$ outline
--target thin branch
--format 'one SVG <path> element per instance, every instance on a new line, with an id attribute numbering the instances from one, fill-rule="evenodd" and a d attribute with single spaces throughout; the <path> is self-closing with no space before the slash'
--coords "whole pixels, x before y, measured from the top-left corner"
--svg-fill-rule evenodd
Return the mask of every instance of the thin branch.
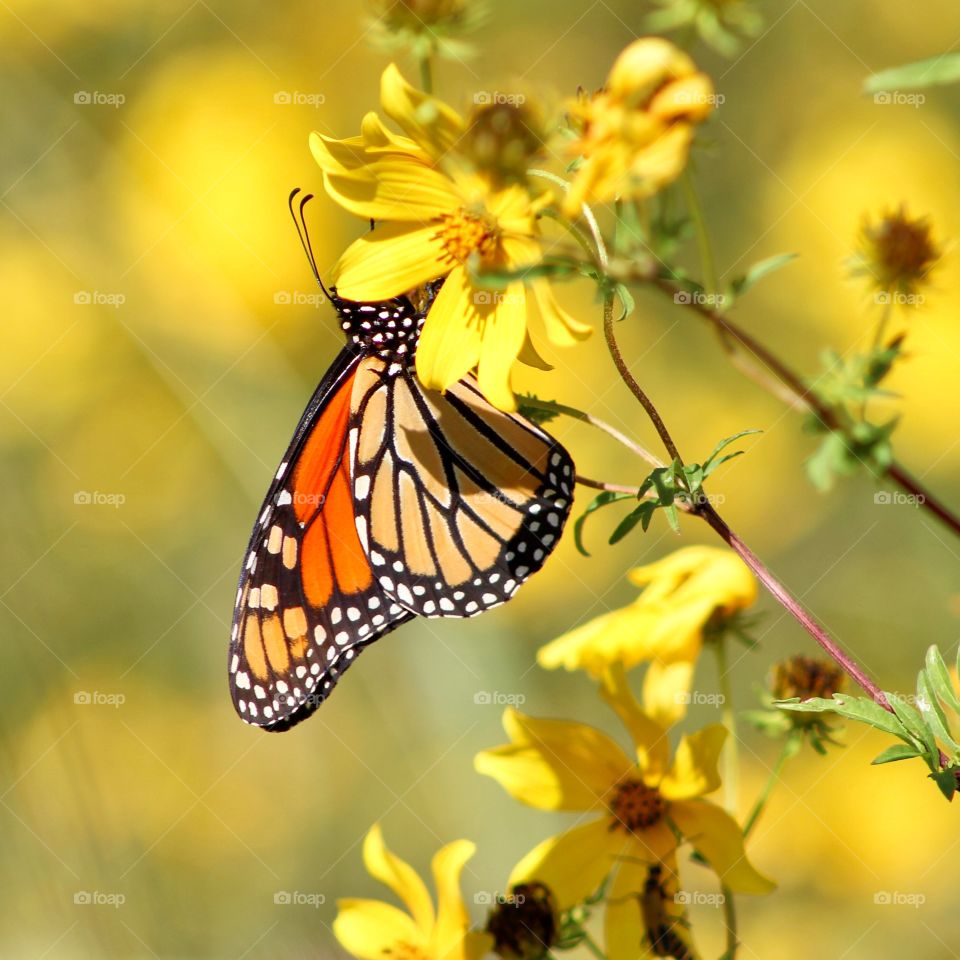
<path id="1" fill-rule="evenodd" d="M 608 423 L 591 414 L 573 407 L 553 401 L 544 400 L 540 398 L 523 395 L 517 395 L 518 404 L 564 415 L 588 424 L 606 433 L 622 445 L 654 467 L 663 467 L 663 462 L 651 452 Z"/>
<path id="2" fill-rule="evenodd" d="M 575 479 L 578 484 L 594 489 L 610 492 L 639 495 L 639 488 L 635 486 L 624 485 L 595 480 L 577 473 Z"/>
<path id="3" fill-rule="evenodd" d="M 727 315 L 693 298 L 684 298 L 682 305 L 697 313 L 717 329 L 725 346 L 735 343 L 769 370 L 788 391 L 789 397 L 777 386 L 754 374 L 747 374 L 773 395 L 796 409 L 805 410 L 813 415 L 822 427 L 847 437 L 850 431 L 830 405 L 821 401 L 798 374 L 752 336 L 730 321 Z M 928 490 L 901 465 L 894 460 L 882 474 L 899 487 L 915 497 L 917 505 L 929 511 L 954 533 L 960 536 L 960 517 Z M 661 277 L 646 277 L 647 281 L 675 300 L 680 289 L 670 281 Z M 728 355 L 735 356 L 735 351 L 727 348 Z"/>

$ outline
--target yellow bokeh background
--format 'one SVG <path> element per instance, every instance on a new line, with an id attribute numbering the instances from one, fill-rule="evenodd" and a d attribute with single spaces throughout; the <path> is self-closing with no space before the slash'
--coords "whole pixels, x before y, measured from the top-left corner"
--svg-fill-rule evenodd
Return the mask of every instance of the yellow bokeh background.
<path id="1" fill-rule="evenodd" d="M 525 709 L 611 725 L 585 679 L 536 669 L 538 645 L 632 596 L 622 572 L 688 542 L 711 542 L 707 531 L 687 522 L 680 541 L 660 521 L 613 548 L 602 546 L 611 516 L 589 527 L 589 561 L 565 537 L 551 562 L 509 605 L 477 620 L 414 622 L 368 651 L 316 717 L 286 735 L 265 735 L 235 718 L 226 687 L 226 647 L 237 569 L 257 506 L 312 388 L 339 347 L 335 318 L 317 298 L 285 206 L 291 187 L 321 188 L 306 142 L 310 130 L 350 136 L 375 100 L 385 55 L 369 44 L 369 6 L 345 1 L 234 5 L 215 0 L 82 4 L 67 0 L 18 0 L 0 15 L 5 84 L 0 283 L 7 306 L 0 362 L 0 440 L 4 461 L 0 773 L 0 957 L 341 957 L 331 932 L 336 897 L 381 895 L 360 865 L 360 839 L 380 819 L 388 842 L 422 868 L 439 844 L 464 835 L 479 843 L 464 880 L 473 919 L 483 920 L 482 892 L 501 890 L 513 862 L 569 819 L 519 808 L 471 768 L 474 752 L 502 741 L 498 707 L 477 702 L 483 692 L 525 697 Z M 814 0 L 768 9 L 765 32 L 732 62 L 697 45 L 693 54 L 724 96 L 693 157 L 720 272 L 727 281 L 763 256 L 795 251 L 799 259 L 757 287 L 736 311 L 742 325 L 813 375 L 828 344 L 844 352 L 868 341 L 876 307 L 844 270 L 862 217 L 901 205 L 929 217 L 948 250 L 919 311 L 895 316 L 910 348 L 885 408 L 902 414 L 899 457 L 948 502 L 960 507 L 960 451 L 955 412 L 960 366 L 959 281 L 955 239 L 960 233 L 960 92 L 933 88 L 920 106 L 876 104 L 860 90 L 870 71 L 942 52 L 960 35 L 960 13 L 946 0 L 924 5 Z M 712 484 L 732 525 L 887 688 L 909 689 L 928 643 L 953 654 L 960 632 L 960 544 L 928 515 L 905 505 L 876 505 L 874 481 L 858 475 L 822 496 L 807 484 L 801 466 L 815 447 L 795 417 L 728 366 L 708 329 L 662 297 L 645 293 L 620 335 L 627 358 L 686 451 L 701 457 L 722 437 L 748 427 L 762 430 Z M 750 845 L 754 861 L 782 884 L 778 895 L 739 903 L 743 957 L 945 958 L 957 955 L 956 816 L 916 765 L 868 766 L 885 743 L 878 733 L 848 728 L 844 748 L 794 759 Z M 491 0 L 474 59 L 437 66 L 439 90 L 465 108 L 479 91 L 516 91 L 553 100 L 599 84 L 617 52 L 642 30 L 643 3 Z M 593 411 L 652 447 L 655 435 L 614 377 L 599 336 L 556 357 L 554 373 L 524 372 L 516 385 Z M 748 708 L 771 662 L 813 643 L 765 597 L 758 650 L 736 654 L 735 697 Z M 644 470 L 589 427 L 559 419 L 552 426 L 586 475 L 635 482 Z M 363 227 L 320 196 L 308 210 L 319 264 L 325 271 Z M 743 811 L 774 761 L 777 745 L 744 730 Z M 705 957 L 722 952 L 719 912 L 696 906 L 693 919 Z M 574 285 L 560 293 L 578 316 L 598 318 L 593 292 Z M 283 890 L 322 895 L 318 907 L 274 903 Z M 922 906 L 877 904 L 884 891 L 924 896 Z M 685 879 L 694 889 L 713 890 L 710 877 L 693 865 Z M 711 690 L 716 672 L 705 662 L 696 682 Z M 96 891 L 123 905 L 76 903 Z"/>

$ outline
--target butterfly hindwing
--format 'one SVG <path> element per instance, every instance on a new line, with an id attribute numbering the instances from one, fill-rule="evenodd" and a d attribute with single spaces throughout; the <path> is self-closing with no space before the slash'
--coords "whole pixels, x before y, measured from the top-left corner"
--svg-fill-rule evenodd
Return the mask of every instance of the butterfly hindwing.
<path id="1" fill-rule="evenodd" d="M 273 730 L 283 730 L 309 715 L 324 699 L 361 649 L 412 616 L 380 588 L 357 536 L 349 469 L 348 431 L 350 402 L 359 359 L 355 351 L 344 349 L 314 394 L 265 500 L 249 546 L 239 584 L 229 654 L 231 696 L 238 713 L 247 722 Z"/>
<path id="2" fill-rule="evenodd" d="M 467 617 L 505 602 L 531 574 L 539 569 L 557 542 L 571 507 L 574 470 L 570 457 L 559 443 L 522 416 L 504 413 L 487 403 L 470 375 L 442 393 L 422 389 L 410 368 L 369 356 L 360 361 L 354 383 L 351 416 L 351 460 L 358 529 L 380 587 L 407 610 L 426 617 Z"/>

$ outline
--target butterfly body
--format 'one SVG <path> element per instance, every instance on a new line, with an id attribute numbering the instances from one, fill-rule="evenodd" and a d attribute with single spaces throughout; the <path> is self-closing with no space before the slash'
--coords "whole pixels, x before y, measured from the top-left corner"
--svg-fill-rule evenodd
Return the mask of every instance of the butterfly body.
<path id="1" fill-rule="evenodd" d="M 413 617 L 471 617 L 505 602 L 544 561 L 557 542 L 571 505 L 574 471 L 568 453 L 526 418 L 497 410 L 484 399 L 471 375 L 443 393 L 425 390 L 416 379 L 414 361 L 419 331 L 440 284 L 432 284 L 413 294 L 380 303 L 354 303 L 330 294 L 348 342 L 320 383 L 305 412 L 266 497 L 250 541 L 238 587 L 228 661 L 232 701 L 243 720 L 270 730 L 284 730 L 315 711 L 362 648 Z"/>

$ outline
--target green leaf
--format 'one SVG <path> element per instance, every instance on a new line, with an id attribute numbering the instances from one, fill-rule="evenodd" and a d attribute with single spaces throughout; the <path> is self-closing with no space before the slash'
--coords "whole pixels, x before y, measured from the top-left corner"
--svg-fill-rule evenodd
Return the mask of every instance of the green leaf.
<path id="1" fill-rule="evenodd" d="M 937 646 L 932 644 L 928 649 L 925 661 L 926 673 L 934 693 L 955 712 L 960 713 L 960 699 L 957 695 L 944 660 Z"/>
<path id="2" fill-rule="evenodd" d="M 921 671 L 918 677 L 918 704 L 921 715 L 934 736 L 956 756 L 960 750 L 960 745 L 953 738 L 947 719 L 925 672 Z M 938 751 L 934 748 L 933 753 L 938 755 Z"/>
<path id="3" fill-rule="evenodd" d="M 612 545 L 620 541 L 632 531 L 636 525 L 644 519 L 645 513 L 652 513 L 656 505 L 651 501 L 645 501 L 623 518 L 614 530 L 609 539 L 609 544 Z"/>
<path id="4" fill-rule="evenodd" d="M 939 770 L 934 772 L 929 775 L 932 780 L 937 784 L 941 791 L 948 801 L 952 801 L 954 795 L 957 789 L 957 774 L 958 768 L 954 765 L 943 770 Z"/>
<path id="5" fill-rule="evenodd" d="M 530 393 L 524 394 L 516 394 L 518 412 L 523 416 L 535 423 L 540 424 L 544 424 L 549 422 L 559 416 L 558 412 L 545 409 L 541 407 L 526 403 L 524 401 L 536 400 L 541 399 Z"/>
<path id="6" fill-rule="evenodd" d="M 704 467 L 707 468 L 725 448 L 743 437 L 762 433 L 764 431 L 757 429 L 746 429 L 723 439 L 717 444 L 711 453 L 704 462 Z"/>
<path id="7" fill-rule="evenodd" d="M 914 747 L 906 744 L 894 744 L 884 750 L 876 757 L 871 762 L 872 765 L 877 765 L 920 757 L 922 753 Z"/>
<path id="8" fill-rule="evenodd" d="M 574 523 L 574 542 L 579 552 L 583 555 L 589 557 L 590 555 L 583 545 L 582 538 L 583 527 L 588 516 L 605 506 L 626 499 L 635 499 L 635 494 L 609 491 L 604 491 L 595 497 Z"/>
<path id="9" fill-rule="evenodd" d="M 786 253 L 772 256 L 756 263 L 749 267 L 745 274 L 733 280 L 730 288 L 735 298 L 742 296 L 760 280 L 783 267 L 788 263 L 797 258 L 797 253 Z"/>
<path id="10" fill-rule="evenodd" d="M 622 304 L 622 311 L 617 321 L 623 321 L 634 312 L 636 306 L 634 297 L 628 288 L 623 284 L 616 284 L 616 293 Z"/>
<path id="11" fill-rule="evenodd" d="M 925 748 L 924 755 L 934 770 L 937 766 L 938 750 L 934 734 L 918 709 L 904 696 L 884 691 L 887 701 L 892 707 L 897 718 L 908 732 L 912 740 Z"/>
<path id="12" fill-rule="evenodd" d="M 931 86 L 952 84 L 960 80 L 960 53 L 946 53 L 935 57 L 883 70 L 868 77 L 865 82 L 864 89 L 866 93 L 874 93 L 905 89 L 921 89 Z"/>
<path id="13" fill-rule="evenodd" d="M 835 693 L 832 699 L 816 698 L 801 701 L 797 698 L 783 701 L 775 701 L 774 705 L 781 709 L 792 710 L 800 712 L 834 712 L 841 716 L 864 723 L 912 743 L 911 737 L 897 716 L 886 710 L 873 700 L 865 697 L 854 697 L 847 694 Z"/>

